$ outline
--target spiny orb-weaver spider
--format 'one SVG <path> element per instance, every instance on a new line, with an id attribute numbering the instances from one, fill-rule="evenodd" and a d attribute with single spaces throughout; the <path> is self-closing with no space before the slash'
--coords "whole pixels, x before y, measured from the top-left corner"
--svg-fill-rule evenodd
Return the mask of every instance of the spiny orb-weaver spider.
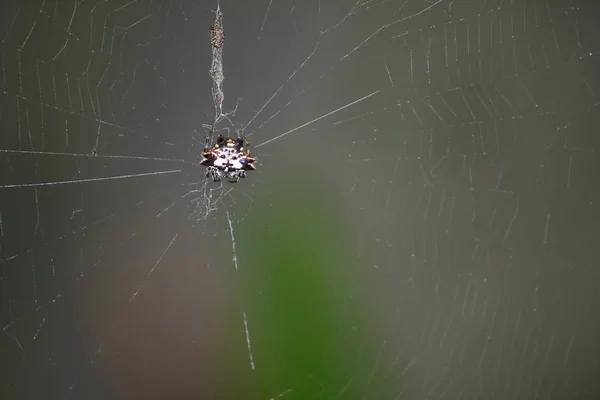
<path id="1" fill-rule="evenodd" d="M 251 157 L 249 153 L 249 144 L 244 137 L 236 138 L 230 138 L 219 135 L 215 143 L 211 145 L 210 135 L 207 139 L 200 164 L 207 167 L 206 176 L 211 177 L 213 181 L 217 182 L 226 179 L 229 183 L 234 183 L 238 182 L 240 178 L 245 178 L 246 171 L 255 170 L 255 166 L 256 158 Z"/>

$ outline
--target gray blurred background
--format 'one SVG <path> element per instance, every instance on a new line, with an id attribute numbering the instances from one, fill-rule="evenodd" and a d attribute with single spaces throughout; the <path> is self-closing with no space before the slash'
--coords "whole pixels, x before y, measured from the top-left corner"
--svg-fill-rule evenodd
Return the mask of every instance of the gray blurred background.
<path id="1" fill-rule="evenodd" d="M 599 138 L 600 3 L 592 1 L 521 0 L 503 1 L 354 1 L 221 1 L 226 39 L 224 50 L 225 109 L 238 111 L 230 119 L 247 134 L 259 167 L 236 185 L 207 182 L 198 164 L 206 134 L 201 125 L 213 122 L 209 30 L 217 3 L 180 0 L 30 1 L 2 5 L 0 38 L 2 81 L 0 152 L 0 399 L 596 399 L 600 393 L 599 248 Z"/>

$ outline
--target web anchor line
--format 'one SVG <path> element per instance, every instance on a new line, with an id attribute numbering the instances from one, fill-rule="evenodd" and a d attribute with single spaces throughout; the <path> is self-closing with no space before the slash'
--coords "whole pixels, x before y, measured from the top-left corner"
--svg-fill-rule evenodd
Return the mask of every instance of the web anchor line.
<path id="1" fill-rule="evenodd" d="M 230 235 L 232 247 L 232 261 L 236 270 L 238 270 L 238 260 L 236 248 L 236 241 L 234 233 L 233 224 L 230 214 L 227 208 L 225 206 L 225 211 L 229 228 Z M 249 330 L 248 325 L 248 321 L 245 309 L 242 313 L 243 317 L 244 328 L 247 347 L 250 366 L 252 370 L 256 370 L 252 349 Z"/>
<path id="2" fill-rule="evenodd" d="M 227 121 L 231 126 L 235 126 L 233 122 L 228 116 L 234 116 L 238 107 L 238 103 L 233 110 L 228 112 L 223 113 L 223 105 L 225 97 L 224 92 L 224 81 L 225 77 L 223 69 L 223 50 L 225 39 L 223 20 L 223 14 L 220 9 L 219 2 L 217 2 L 217 9 L 214 11 L 215 15 L 215 19 L 209 30 L 209 35 L 211 44 L 212 52 L 211 66 L 209 70 L 209 74 L 213 82 L 211 91 L 212 93 L 215 115 L 214 120 L 212 124 L 204 124 L 203 127 L 209 129 L 207 141 L 212 140 L 212 135 L 215 131 L 217 125 L 223 121 Z M 238 137 L 242 136 L 238 132 Z M 228 130 L 230 128 L 223 128 Z"/>
<path id="3" fill-rule="evenodd" d="M 224 79 L 222 55 L 225 37 L 223 27 L 223 14 L 220 9 L 218 0 L 214 23 L 210 28 L 209 33 L 212 50 L 212 60 L 209 72 L 213 82 L 212 92 L 215 115 L 213 125 L 202 125 L 208 131 L 201 163 L 207 166 L 207 177 L 210 176 L 215 181 L 220 181 L 224 178 L 233 183 L 244 177 L 247 170 L 253 170 L 255 159 L 250 156 L 248 151 L 249 147 L 245 138 L 241 135 L 241 131 L 237 131 L 237 138 L 230 138 L 219 135 L 215 143 L 213 143 L 213 136 L 217 124 L 225 120 L 232 126 L 234 126 L 228 115 L 234 115 L 237 109 L 237 104 L 233 111 L 223 114 L 223 104 L 224 100 L 223 83 Z M 236 241 L 233 226 L 233 222 L 228 209 L 224 207 L 228 223 L 232 248 L 232 261 L 236 270 L 238 270 L 238 260 L 236 248 Z M 248 353 L 248 358 L 251 369 L 256 370 L 251 345 L 246 310 L 242 310 L 242 316 Z M 222 156 L 227 161 L 225 165 L 219 164 Z M 232 164 L 229 159 L 240 160 Z"/>
<path id="4" fill-rule="evenodd" d="M 228 117 L 223 114 L 223 109 L 224 95 L 223 88 L 224 76 L 222 55 L 223 57 L 223 47 L 225 39 L 223 24 L 223 15 L 217 2 L 217 10 L 215 11 L 215 19 L 213 24 L 210 28 L 209 32 L 212 50 L 212 57 L 211 66 L 209 73 L 213 82 L 212 93 L 215 111 L 215 118 L 211 128 L 213 128 L 223 119 Z"/>

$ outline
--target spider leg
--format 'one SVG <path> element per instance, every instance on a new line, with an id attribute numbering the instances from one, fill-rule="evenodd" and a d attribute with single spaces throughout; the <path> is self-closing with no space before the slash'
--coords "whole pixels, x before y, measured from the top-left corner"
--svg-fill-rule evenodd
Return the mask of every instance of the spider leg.
<path id="1" fill-rule="evenodd" d="M 220 146 L 221 146 L 225 143 L 227 139 L 221 134 L 219 134 L 218 138 L 217 136 L 217 141 L 216 143 Z"/>
<path id="2" fill-rule="evenodd" d="M 220 172 L 217 168 L 213 166 L 209 166 L 206 171 L 205 176 L 211 178 L 213 182 L 217 182 L 222 180 Z"/>
<path id="3" fill-rule="evenodd" d="M 205 152 L 209 151 L 212 146 L 213 134 L 214 130 L 213 129 L 213 125 L 204 124 L 202 125 L 205 130 L 207 130 L 207 136 L 205 142 L 204 148 L 204 152 Z"/>

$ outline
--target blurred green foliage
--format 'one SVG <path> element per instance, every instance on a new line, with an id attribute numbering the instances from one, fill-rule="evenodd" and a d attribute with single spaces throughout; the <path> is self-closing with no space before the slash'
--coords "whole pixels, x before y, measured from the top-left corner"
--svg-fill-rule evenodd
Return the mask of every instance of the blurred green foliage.
<path id="1" fill-rule="evenodd" d="M 272 388 L 292 382 L 298 383 L 291 398 L 314 398 L 318 393 L 334 395 L 344 387 L 355 368 L 356 355 L 359 344 L 353 334 L 353 318 L 360 318 L 351 289 L 355 269 L 352 257 L 353 227 L 340 204 L 344 204 L 341 196 L 318 177 L 302 175 L 292 179 L 282 179 L 269 187 L 269 192 L 255 199 L 252 211 L 239 226 L 236 236 L 239 240 L 239 255 L 244 264 L 242 271 L 246 285 L 245 306 L 250 310 L 255 358 L 261 369 L 267 368 L 264 385 Z M 355 387 L 346 390 L 354 391 Z"/>

